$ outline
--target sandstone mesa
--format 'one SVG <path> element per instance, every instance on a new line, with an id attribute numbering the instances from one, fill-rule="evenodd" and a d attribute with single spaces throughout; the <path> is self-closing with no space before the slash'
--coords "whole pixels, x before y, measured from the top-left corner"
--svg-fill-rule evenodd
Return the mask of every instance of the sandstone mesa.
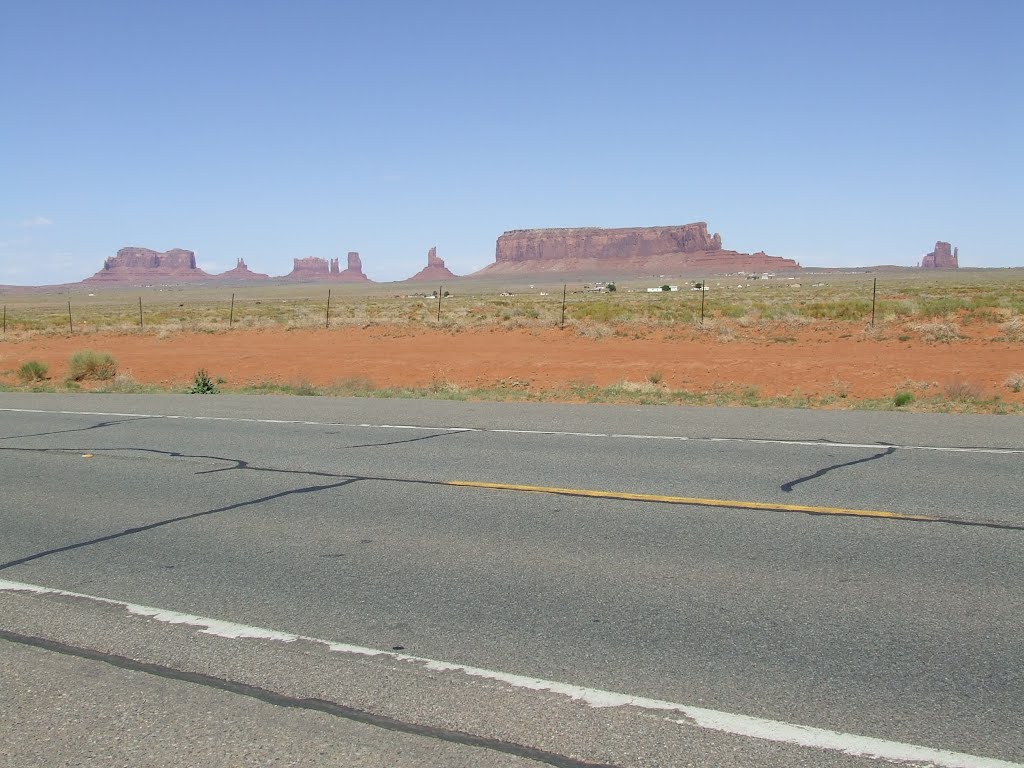
<path id="1" fill-rule="evenodd" d="M 81 282 L 88 283 L 110 283 L 161 280 L 175 280 L 208 279 L 213 277 L 197 267 L 194 252 L 178 248 L 163 252 L 158 252 L 151 249 L 138 247 L 127 247 L 119 249 L 115 256 L 106 258 L 102 270 Z"/>
<path id="2" fill-rule="evenodd" d="M 723 249 L 720 234 L 710 235 L 705 221 L 676 226 L 610 229 L 594 228 L 538 229 L 508 231 L 498 238 L 494 263 L 477 272 L 474 276 L 557 273 L 573 274 L 604 273 L 668 274 L 686 272 L 717 272 L 798 270 L 801 266 L 794 260 L 767 255 L 763 252 L 748 254 Z"/>
<path id="3" fill-rule="evenodd" d="M 760 252 L 750 254 L 724 249 L 720 233 L 710 234 L 705 221 L 675 226 L 618 228 L 563 228 L 508 230 L 497 239 L 494 262 L 474 273 L 470 277 L 608 275 L 613 276 L 793 271 L 803 269 L 797 261 Z M 88 284 L 125 283 L 143 285 L 203 280 L 240 282 L 274 280 L 314 282 L 373 283 L 363 271 L 359 252 L 348 252 L 346 269 L 342 269 L 338 258 L 326 259 L 318 257 L 294 258 L 292 272 L 278 277 L 251 271 L 241 257 L 232 270 L 212 275 L 197 267 L 194 251 L 177 248 L 162 252 L 140 247 L 124 247 L 105 261 L 100 271 L 81 282 Z M 958 269 L 958 251 L 949 242 L 937 241 L 934 250 L 920 259 L 920 269 Z M 459 277 L 448 269 L 435 246 L 428 249 L 426 266 L 407 281 L 451 280 Z"/>

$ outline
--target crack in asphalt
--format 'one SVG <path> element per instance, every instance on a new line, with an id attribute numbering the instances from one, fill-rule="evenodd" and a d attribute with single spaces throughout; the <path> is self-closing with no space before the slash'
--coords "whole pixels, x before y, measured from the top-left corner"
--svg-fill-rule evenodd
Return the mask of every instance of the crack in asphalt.
<path id="1" fill-rule="evenodd" d="M 145 420 L 149 420 L 154 417 L 144 416 L 143 417 L 119 419 L 101 422 L 90 426 L 70 429 L 58 430 L 48 432 L 19 435 L 7 435 L 0 437 L 0 440 L 8 440 L 47 436 L 72 433 L 85 432 L 108 427 L 120 424 Z"/>
<path id="2" fill-rule="evenodd" d="M 858 459 L 825 467 L 811 474 L 780 485 L 781 490 L 788 493 L 791 492 L 796 485 L 817 479 L 834 470 L 852 466 L 877 460 L 896 452 L 896 447 L 890 446 L 886 450 L 868 457 Z"/>
<path id="3" fill-rule="evenodd" d="M 135 526 L 113 533 L 35 553 L 0 564 L 1 571 L 53 555 L 115 540 L 185 521 L 262 504 L 294 495 L 318 493 L 344 487 L 362 481 L 370 481 L 452 487 L 450 481 L 336 473 L 314 470 L 301 470 L 255 466 L 246 460 L 226 457 L 178 452 L 150 448 L 116 447 L 103 449 L 59 448 L 35 448 L 2 446 L 0 452 L 55 453 L 107 452 L 126 451 L 154 454 L 174 459 L 196 459 L 225 462 L 230 466 L 198 471 L 194 474 L 200 475 L 239 470 L 334 479 L 340 482 L 300 487 L 212 509 L 178 516 L 143 525 Z M 1024 531 L 1024 525 L 995 520 L 971 520 L 956 518 L 945 518 L 932 520 L 902 521 L 922 524 L 933 523 L 971 527 L 981 527 L 1001 530 Z M 887 450 L 875 455 L 821 469 L 809 476 L 792 481 L 781 486 L 784 491 L 791 491 L 796 484 L 817 478 L 835 469 L 878 459 L 895 452 L 895 447 L 890 446 Z M 653 500 L 641 500 L 637 503 L 663 503 Z M 797 510 L 801 514 L 818 514 Z M 902 522 L 897 518 L 892 522 Z"/>
<path id="4" fill-rule="evenodd" d="M 14 643 L 64 655 L 107 664 L 113 667 L 206 687 L 252 698 L 274 706 L 314 711 L 384 729 L 507 754 L 560 768 L 617 768 L 613 765 L 585 761 L 522 744 L 439 727 L 423 725 L 347 706 L 331 700 L 295 697 L 262 687 L 202 673 L 183 670 L 164 665 L 140 661 L 119 655 L 64 643 L 46 638 L 35 637 L 0 629 L 0 639 Z"/>

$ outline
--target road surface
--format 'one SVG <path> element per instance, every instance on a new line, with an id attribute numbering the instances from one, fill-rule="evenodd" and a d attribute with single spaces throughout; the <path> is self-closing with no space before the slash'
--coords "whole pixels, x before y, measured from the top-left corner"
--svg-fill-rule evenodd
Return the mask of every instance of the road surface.
<path id="1" fill-rule="evenodd" d="M 1024 763 L 1024 503 L 1024 431 L 1013 417 L 228 396 L 0 395 L 0 656 L 4 679 L 0 732 L 18 765 L 41 753 L 57 764 L 87 744 L 99 755 L 226 765 L 248 760 L 349 765 L 763 765 L 854 766 L 888 764 L 1003 766 Z"/>

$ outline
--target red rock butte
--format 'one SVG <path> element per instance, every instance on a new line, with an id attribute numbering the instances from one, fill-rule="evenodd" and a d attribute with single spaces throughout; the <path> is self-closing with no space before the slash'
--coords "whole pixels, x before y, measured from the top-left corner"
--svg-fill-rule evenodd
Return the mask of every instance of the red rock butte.
<path id="1" fill-rule="evenodd" d="M 408 279 L 411 281 L 434 281 L 458 277 L 446 267 L 444 260 L 436 255 L 436 246 L 429 249 L 427 257 L 427 263 L 426 267 Z"/>
<path id="2" fill-rule="evenodd" d="M 137 282 L 156 282 L 172 280 L 208 279 L 212 276 L 197 267 L 194 252 L 182 249 L 172 249 L 166 252 L 158 252 L 150 249 L 138 247 L 126 247 L 120 249 L 115 256 L 106 258 L 102 270 L 82 282 L 89 283 Z"/>
<path id="3" fill-rule="evenodd" d="M 239 280 L 264 280 L 271 279 L 269 275 L 262 273 L 257 273 L 250 270 L 243 259 L 239 257 L 235 268 L 213 276 L 218 279 Z"/>
<path id="4" fill-rule="evenodd" d="M 951 249 L 951 243 L 937 240 L 934 251 L 927 254 L 921 260 L 920 267 L 926 269 L 958 269 L 958 249 Z"/>
<path id="5" fill-rule="evenodd" d="M 505 233 L 497 239 L 495 263 L 473 274 L 481 277 L 506 274 L 574 273 L 601 273 L 669 274 L 687 272 L 783 271 L 800 269 L 800 265 L 794 260 L 767 255 L 763 252 L 748 254 L 723 249 L 720 234 L 709 235 L 706 222 L 697 222 L 678 226 L 609 229 L 584 228 L 516 230 Z"/>
<path id="6" fill-rule="evenodd" d="M 293 271 L 284 277 L 299 281 L 370 282 L 368 277 L 363 273 L 361 261 L 358 252 L 349 252 L 347 256 L 347 267 L 344 271 L 340 269 L 340 260 L 336 258 L 329 261 L 319 257 L 297 258 L 293 259 Z"/>

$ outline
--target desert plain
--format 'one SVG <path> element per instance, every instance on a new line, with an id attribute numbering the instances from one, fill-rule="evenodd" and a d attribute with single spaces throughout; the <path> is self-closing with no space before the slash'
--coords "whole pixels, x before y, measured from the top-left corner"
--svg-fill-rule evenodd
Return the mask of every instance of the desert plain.
<path id="1" fill-rule="evenodd" d="M 1024 413 L 1024 269 L 960 271 L 811 272 L 757 279 L 742 275 L 682 279 L 657 277 L 619 281 L 612 292 L 600 281 L 530 283 L 529 279 L 457 280 L 434 287 L 406 283 L 327 287 L 319 284 L 191 285 L 129 288 L 84 286 L 2 294 L 5 329 L 0 341 L 0 387 L 11 391 L 188 391 L 202 369 L 219 391 L 503 400 L 857 408 Z M 111 355 L 117 367 L 100 378 L 70 376 L 70 356 L 85 350 Z"/>

